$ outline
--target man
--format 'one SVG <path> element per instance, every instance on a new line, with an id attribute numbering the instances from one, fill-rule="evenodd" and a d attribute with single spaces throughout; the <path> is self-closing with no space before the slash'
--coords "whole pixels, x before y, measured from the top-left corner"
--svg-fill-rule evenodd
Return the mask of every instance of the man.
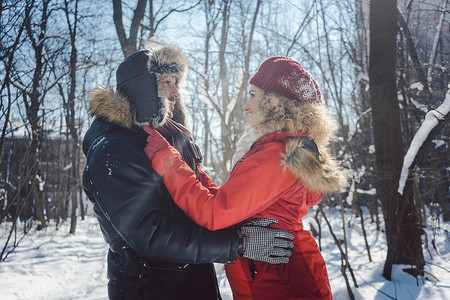
<path id="1" fill-rule="evenodd" d="M 183 158 L 195 172 L 198 180 L 214 194 L 217 188 L 199 166 L 201 156 L 188 131 L 183 125 L 185 121 L 184 107 L 177 89 L 187 70 L 187 61 L 180 49 L 167 45 L 155 50 L 138 52 L 127 59 L 117 68 L 117 91 L 100 87 L 91 93 L 90 111 L 96 118 L 86 134 L 83 143 L 83 150 L 88 160 L 83 176 L 83 183 L 86 194 L 94 204 L 94 211 L 98 219 L 104 238 L 109 245 L 108 260 L 108 294 L 110 299 L 220 299 L 213 263 L 233 263 L 238 255 L 272 263 L 286 263 L 290 254 L 292 235 L 285 231 L 263 227 L 277 221 L 270 219 L 261 219 L 243 225 L 239 228 L 211 232 L 195 224 L 176 206 L 164 185 L 162 178 L 152 169 L 150 161 L 144 153 L 147 135 L 141 126 L 150 125 L 157 129 L 181 153 Z"/>

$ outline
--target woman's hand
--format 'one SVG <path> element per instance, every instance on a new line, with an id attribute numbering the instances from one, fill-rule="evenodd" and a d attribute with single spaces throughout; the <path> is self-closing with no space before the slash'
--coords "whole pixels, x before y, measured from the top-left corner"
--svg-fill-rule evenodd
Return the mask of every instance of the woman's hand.
<path id="1" fill-rule="evenodd" d="M 147 156 L 150 160 L 152 160 L 155 154 L 160 151 L 170 146 L 170 145 L 164 137 L 155 129 L 147 125 L 143 127 L 144 131 L 146 131 L 149 135 L 147 138 L 147 144 L 144 150 Z"/>

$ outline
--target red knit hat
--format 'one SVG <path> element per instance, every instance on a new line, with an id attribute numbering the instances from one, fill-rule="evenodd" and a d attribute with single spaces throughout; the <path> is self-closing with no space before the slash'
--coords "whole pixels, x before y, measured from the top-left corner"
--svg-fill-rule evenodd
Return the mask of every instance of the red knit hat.
<path id="1" fill-rule="evenodd" d="M 249 83 L 265 91 L 275 92 L 284 96 L 290 99 L 294 99 L 301 102 L 316 103 L 322 103 L 322 95 L 317 83 L 310 73 L 305 70 L 299 63 L 287 57 L 279 56 L 274 56 L 268 58 L 262 63 L 254 76 L 250 79 Z"/>

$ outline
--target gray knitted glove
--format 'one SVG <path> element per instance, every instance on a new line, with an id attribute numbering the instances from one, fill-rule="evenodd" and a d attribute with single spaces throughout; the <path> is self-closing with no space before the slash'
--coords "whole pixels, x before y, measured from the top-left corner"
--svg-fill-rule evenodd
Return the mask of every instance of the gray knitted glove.
<path id="1" fill-rule="evenodd" d="M 294 247 L 292 242 L 294 235 L 286 230 L 270 228 L 268 226 L 274 223 L 278 223 L 278 219 L 264 218 L 258 218 L 245 223 L 238 231 L 239 236 L 244 239 L 245 243 L 244 249 L 239 254 L 244 257 L 254 260 L 261 261 L 273 264 L 279 264 L 288 263 L 291 255 L 291 249 Z"/>

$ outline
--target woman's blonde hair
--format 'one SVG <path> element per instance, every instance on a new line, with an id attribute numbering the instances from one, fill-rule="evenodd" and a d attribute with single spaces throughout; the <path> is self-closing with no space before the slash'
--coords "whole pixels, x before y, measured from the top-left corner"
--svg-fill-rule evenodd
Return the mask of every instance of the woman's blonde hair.
<path id="1" fill-rule="evenodd" d="M 249 127 L 256 127 L 262 134 L 283 130 L 287 130 L 291 132 L 300 131 L 306 132 L 310 137 L 314 139 L 319 148 L 328 144 L 332 137 L 334 132 L 338 127 L 338 125 L 325 106 L 319 103 L 301 103 L 296 100 L 292 100 L 272 92 L 265 92 L 259 106 L 259 110 L 249 116 L 248 123 Z"/>

